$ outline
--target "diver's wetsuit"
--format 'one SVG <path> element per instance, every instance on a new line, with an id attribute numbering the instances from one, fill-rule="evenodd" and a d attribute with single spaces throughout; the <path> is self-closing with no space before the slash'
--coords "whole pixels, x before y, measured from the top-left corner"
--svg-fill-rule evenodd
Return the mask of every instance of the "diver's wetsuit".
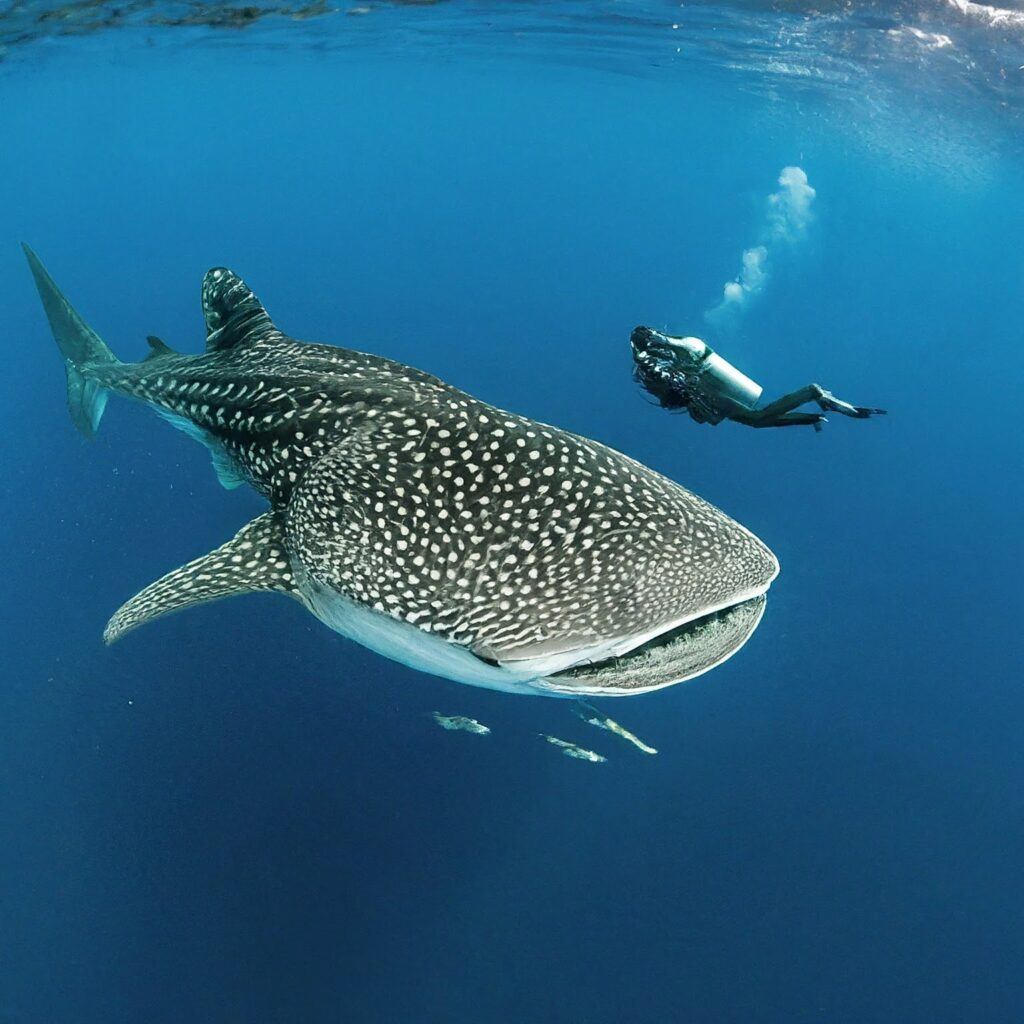
<path id="1" fill-rule="evenodd" d="M 716 425 L 726 418 L 755 428 L 811 425 L 818 431 L 826 420 L 824 412 L 832 411 L 861 420 L 886 410 L 855 406 L 838 399 L 817 384 L 810 384 L 758 409 L 762 389 L 697 338 L 674 338 L 645 327 L 637 327 L 631 337 L 634 362 L 634 379 L 666 409 L 687 411 L 696 422 Z M 796 412 L 797 407 L 815 401 L 823 412 Z"/>

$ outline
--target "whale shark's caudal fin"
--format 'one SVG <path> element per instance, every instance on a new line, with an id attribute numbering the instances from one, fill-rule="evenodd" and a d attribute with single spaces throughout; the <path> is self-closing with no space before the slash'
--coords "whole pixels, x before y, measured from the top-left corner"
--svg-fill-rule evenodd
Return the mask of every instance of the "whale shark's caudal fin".
<path id="1" fill-rule="evenodd" d="M 122 606 L 109 621 L 104 632 L 104 641 L 110 645 L 132 629 L 165 614 L 232 595 L 255 592 L 276 591 L 298 596 L 286 552 L 284 530 L 278 513 L 270 511 L 256 518 L 240 530 L 233 539 L 212 552 L 173 571 L 144 589 Z"/>
<path id="2" fill-rule="evenodd" d="M 116 363 L 117 359 L 100 337 L 85 323 L 56 285 L 39 259 L 29 246 L 23 243 L 23 247 L 55 339 L 65 362 L 67 378 L 67 400 L 71 417 L 76 427 L 87 437 L 93 437 L 101 419 L 107 400 L 107 391 L 87 374 L 87 364 Z"/>

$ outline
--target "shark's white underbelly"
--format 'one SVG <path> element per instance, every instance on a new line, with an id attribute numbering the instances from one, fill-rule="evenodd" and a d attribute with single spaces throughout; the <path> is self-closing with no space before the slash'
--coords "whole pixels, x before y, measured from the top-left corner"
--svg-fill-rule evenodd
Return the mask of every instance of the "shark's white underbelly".
<path id="1" fill-rule="evenodd" d="M 300 582 L 300 589 L 311 612 L 331 629 L 380 654 L 417 670 L 466 684 L 514 693 L 552 696 L 550 692 L 532 683 L 536 679 L 569 666 L 578 656 L 540 659 L 511 668 L 491 665 L 474 656 L 469 650 L 407 623 L 353 601 L 308 579 Z"/>
<path id="2" fill-rule="evenodd" d="M 347 598 L 315 582 L 299 569 L 295 580 L 309 610 L 329 628 L 381 655 L 417 670 L 465 684 L 512 693 L 558 697 L 590 695 L 614 695 L 645 692 L 645 687 L 591 689 L 584 684 L 574 685 L 547 678 L 574 666 L 597 662 L 611 656 L 618 656 L 666 630 L 685 623 L 692 615 L 666 627 L 626 639 L 616 638 L 588 647 L 532 659 L 493 665 L 475 656 L 466 648 Z M 740 596 L 742 601 L 766 591 L 766 586 L 752 589 Z M 664 682 L 650 688 L 657 690 L 672 683 Z M 723 604 L 708 610 L 716 611 L 729 605 Z"/>

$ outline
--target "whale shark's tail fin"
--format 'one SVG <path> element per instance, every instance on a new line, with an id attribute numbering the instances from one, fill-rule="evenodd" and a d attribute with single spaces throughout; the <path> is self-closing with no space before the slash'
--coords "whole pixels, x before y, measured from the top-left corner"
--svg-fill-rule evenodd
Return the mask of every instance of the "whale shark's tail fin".
<path id="1" fill-rule="evenodd" d="M 106 404 L 108 391 L 88 375 L 88 364 L 117 363 L 117 359 L 100 337 L 88 326 L 64 296 L 31 248 L 23 242 L 23 247 L 55 339 L 65 362 L 67 378 L 67 401 L 72 420 L 81 433 L 90 438 L 94 436 Z"/>

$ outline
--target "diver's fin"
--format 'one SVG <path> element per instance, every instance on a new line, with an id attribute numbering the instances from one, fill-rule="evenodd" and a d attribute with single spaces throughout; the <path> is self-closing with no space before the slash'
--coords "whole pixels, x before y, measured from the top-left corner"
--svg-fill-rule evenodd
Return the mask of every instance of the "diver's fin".
<path id="1" fill-rule="evenodd" d="M 297 595 L 296 589 L 285 547 L 284 527 L 277 512 L 269 511 L 250 522 L 230 541 L 210 553 L 175 570 L 147 587 L 122 606 L 109 621 L 104 631 L 104 642 L 111 644 L 129 631 L 144 623 L 171 612 L 231 595 L 263 591 L 276 591 Z"/>
<path id="2" fill-rule="evenodd" d="M 148 362 L 152 360 L 166 356 L 179 355 L 159 337 L 150 335 L 146 339 L 151 350 L 143 361 Z"/>
<path id="3" fill-rule="evenodd" d="M 109 348 L 84 321 L 55 284 L 38 257 L 28 245 L 22 245 L 54 336 L 64 360 L 67 377 L 67 403 L 72 420 L 79 431 L 89 438 L 93 437 L 101 419 L 107 400 L 107 390 L 88 376 L 87 364 L 114 363 L 119 362 Z"/>
<path id="4" fill-rule="evenodd" d="M 229 349 L 244 341 L 256 340 L 274 331 L 275 327 L 265 309 L 253 292 L 238 275 L 225 268 L 212 268 L 204 277 L 202 288 L 202 304 L 207 332 L 206 351 Z"/>
<path id="5" fill-rule="evenodd" d="M 857 406 L 839 399 L 830 392 L 819 388 L 821 394 L 816 400 L 821 408 L 825 411 L 833 411 L 852 418 L 866 419 L 874 415 L 886 415 L 886 410 L 877 408 Z"/>

